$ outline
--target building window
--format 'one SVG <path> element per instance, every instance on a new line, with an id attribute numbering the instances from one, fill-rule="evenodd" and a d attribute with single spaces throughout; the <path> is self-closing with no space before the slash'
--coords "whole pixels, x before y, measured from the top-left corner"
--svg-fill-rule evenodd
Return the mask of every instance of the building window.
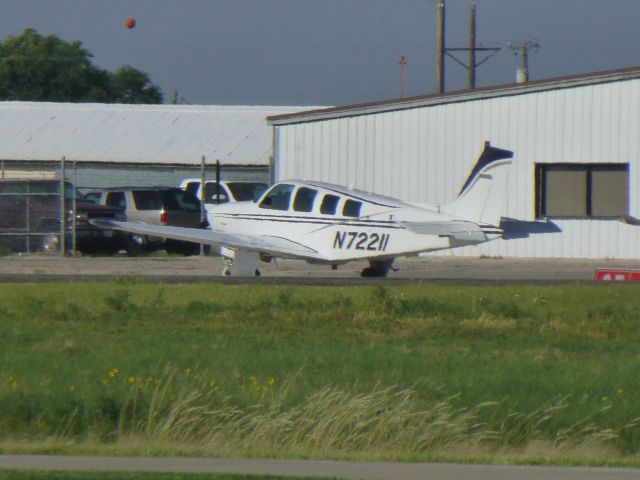
<path id="1" fill-rule="evenodd" d="M 536 217 L 571 217 L 575 218 L 594 217 L 620 217 L 628 215 L 628 181 L 629 173 L 628 164 L 536 164 L 535 182 L 536 186 Z"/>

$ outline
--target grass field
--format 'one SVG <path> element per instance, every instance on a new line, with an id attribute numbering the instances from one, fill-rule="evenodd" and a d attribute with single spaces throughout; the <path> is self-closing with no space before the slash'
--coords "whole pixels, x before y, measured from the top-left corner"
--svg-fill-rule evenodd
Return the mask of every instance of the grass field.
<path id="1" fill-rule="evenodd" d="M 205 285 L 166 285 L 122 280 L 108 283 L 91 282 L 42 285 L 0 284 L 0 451 L 18 451 L 259 456 L 407 460 L 488 460 L 508 457 L 520 461 L 640 465 L 640 287 L 632 285 L 480 286 L 423 285 L 390 287 L 300 287 Z"/>

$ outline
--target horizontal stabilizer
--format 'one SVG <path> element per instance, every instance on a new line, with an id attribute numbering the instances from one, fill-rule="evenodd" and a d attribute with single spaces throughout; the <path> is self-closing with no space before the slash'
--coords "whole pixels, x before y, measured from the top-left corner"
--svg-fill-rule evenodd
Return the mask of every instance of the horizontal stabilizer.
<path id="1" fill-rule="evenodd" d="M 482 233 L 482 231 L 478 225 L 472 222 L 459 221 L 431 222 L 404 222 L 399 222 L 399 223 L 413 233 L 429 235 L 449 236 L 461 232 L 475 232 Z"/>

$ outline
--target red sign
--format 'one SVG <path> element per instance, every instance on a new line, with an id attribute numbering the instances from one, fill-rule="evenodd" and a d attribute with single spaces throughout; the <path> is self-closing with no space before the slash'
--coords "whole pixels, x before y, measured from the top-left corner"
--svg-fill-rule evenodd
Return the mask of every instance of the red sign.
<path id="1" fill-rule="evenodd" d="M 636 269 L 619 269 L 601 268 L 597 268 L 594 273 L 593 281 L 640 281 L 640 270 Z"/>

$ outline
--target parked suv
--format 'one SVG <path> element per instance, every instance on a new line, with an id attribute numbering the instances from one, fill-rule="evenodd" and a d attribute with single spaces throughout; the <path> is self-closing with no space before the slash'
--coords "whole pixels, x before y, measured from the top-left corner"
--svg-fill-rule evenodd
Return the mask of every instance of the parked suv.
<path id="1" fill-rule="evenodd" d="M 53 179 L 0 179 L 0 238 L 4 244 L 17 251 L 25 251 L 58 252 L 60 247 L 61 223 L 61 208 L 60 181 Z M 124 219 L 124 215 L 116 208 L 94 204 L 77 191 L 71 183 L 65 182 L 64 202 L 65 218 L 65 246 L 68 251 L 72 247 L 74 229 L 77 251 L 91 252 L 101 249 L 115 250 L 120 240 L 118 232 L 102 230 L 91 225 L 88 220 L 96 218 L 107 218 Z M 75 195 L 75 226 L 74 223 L 74 193 Z"/>
<path id="2" fill-rule="evenodd" d="M 128 221 L 136 221 L 156 225 L 164 225 L 197 228 L 206 228 L 207 224 L 201 221 L 201 205 L 199 199 L 191 193 L 183 189 L 172 187 L 121 187 L 89 191 L 85 196 L 98 204 L 117 208 L 125 213 Z M 136 234 L 126 234 L 124 238 L 124 247 L 130 256 L 135 256 L 146 250 L 165 248 L 168 253 L 180 253 L 186 255 L 198 254 L 200 248 L 199 244 Z"/>
<path id="3" fill-rule="evenodd" d="M 257 199 L 268 187 L 267 182 L 251 181 L 220 181 L 219 183 L 214 179 L 205 179 L 204 203 L 208 205 L 220 204 L 229 202 L 250 201 Z M 191 178 L 182 181 L 179 187 L 191 192 L 198 198 L 200 198 L 200 189 L 201 179 Z"/>

